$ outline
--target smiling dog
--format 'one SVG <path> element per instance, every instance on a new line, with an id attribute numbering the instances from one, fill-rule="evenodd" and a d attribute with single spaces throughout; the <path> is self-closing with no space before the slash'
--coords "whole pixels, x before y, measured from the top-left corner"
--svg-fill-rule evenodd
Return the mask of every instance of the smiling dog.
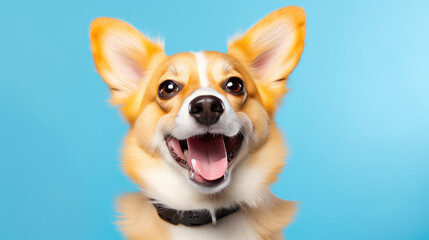
<path id="1" fill-rule="evenodd" d="M 270 14 L 254 26 L 244 35 L 229 42 L 227 53 L 206 51 L 193 53 L 188 52 L 167 56 L 161 43 L 149 40 L 133 27 L 122 21 L 110 18 L 98 18 L 92 24 L 90 30 L 91 46 L 96 67 L 100 75 L 110 88 L 112 104 L 118 106 L 131 127 L 125 141 L 122 160 L 124 169 L 128 176 L 141 187 L 141 192 L 128 194 L 119 200 L 118 207 L 122 219 L 119 224 L 125 236 L 130 239 L 282 239 L 282 230 L 291 220 L 294 214 L 294 204 L 275 197 L 268 188 L 276 179 L 283 166 L 286 153 L 282 137 L 274 121 L 274 114 L 282 96 L 286 93 L 286 80 L 298 62 L 304 47 L 305 29 L 305 13 L 300 7 L 285 7 Z"/>

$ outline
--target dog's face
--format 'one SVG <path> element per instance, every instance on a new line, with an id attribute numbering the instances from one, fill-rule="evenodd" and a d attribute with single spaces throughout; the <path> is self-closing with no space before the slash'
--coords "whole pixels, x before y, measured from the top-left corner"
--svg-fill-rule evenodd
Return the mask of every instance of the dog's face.
<path id="1" fill-rule="evenodd" d="M 91 27 L 91 40 L 93 53 L 98 72 L 109 86 L 112 94 L 112 103 L 121 106 L 122 113 L 131 125 L 130 135 L 125 144 L 129 146 L 125 158 L 134 158 L 124 163 L 126 171 L 138 183 L 146 188 L 155 187 L 153 181 L 185 181 L 196 191 L 203 194 L 210 194 L 219 192 L 230 184 L 234 174 L 247 169 L 242 163 L 266 144 L 272 130 L 274 111 L 282 95 L 286 92 L 285 83 L 288 76 L 296 65 L 303 49 L 305 16 L 301 8 L 287 7 L 272 13 L 249 30 L 245 35 L 230 42 L 227 53 L 212 52 L 180 53 L 167 57 L 161 44 L 149 40 L 128 24 L 116 19 L 100 18 L 94 21 Z M 150 171 L 156 171 L 158 175 L 154 178 Z M 263 164 L 264 159 L 258 159 Z"/>

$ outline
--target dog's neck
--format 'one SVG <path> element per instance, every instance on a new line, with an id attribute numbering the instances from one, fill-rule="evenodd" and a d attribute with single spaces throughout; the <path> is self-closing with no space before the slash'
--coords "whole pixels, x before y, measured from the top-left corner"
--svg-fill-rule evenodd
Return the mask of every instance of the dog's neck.
<path id="1" fill-rule="evenodd" d="M 281 239 L 281 230 L 291 221 L 295 210 L 294 203 L 282 200 L 274 196 L 270 191 L 266 191 L 264 201 L 259 203 L 255 208 L 247 205 L 240 206 L 240 210 L 218 221 L 216 225 L 208 224 L 197 227 L 188 227 L 181 224 L 175 225 L 168 223 L 160 218 L 150 199 L 140 192 L 125 195 L 120 200 L 117 206 L 122 218 L 118 223 L 128 240 L 129 239 L 158 239 L 162 240 L 177 239 L 205 239 L 209 240 L 220 239 Z"/>

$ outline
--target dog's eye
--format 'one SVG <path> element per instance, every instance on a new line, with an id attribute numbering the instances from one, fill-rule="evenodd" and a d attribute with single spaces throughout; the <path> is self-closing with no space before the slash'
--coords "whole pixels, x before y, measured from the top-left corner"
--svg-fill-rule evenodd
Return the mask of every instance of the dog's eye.
<path id="1" fill-rule="evenodd" d="M 240 95 L 244 94 L 244 84 L 242 80 L 240 78 L 236 77 L 230 77 L 225 83 L 223 87 L 226 91 L 232 94 L 236 95 Z"/>
<path id="2" fill-rule="evenodd" d="M 170 80 L 166 80 L 160 84 L 158 91 L 158 96 L 162 99 L 168 99 L 176 95 L 176 94 L 180 89 L 180 87 L 174 81 Z"/>

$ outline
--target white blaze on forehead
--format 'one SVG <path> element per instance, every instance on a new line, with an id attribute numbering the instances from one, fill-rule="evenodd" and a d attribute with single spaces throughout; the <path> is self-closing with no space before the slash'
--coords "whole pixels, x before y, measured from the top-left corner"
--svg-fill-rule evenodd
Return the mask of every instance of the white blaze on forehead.
<path id="1" fill-rule="evenodd" d="M 199 74 L 199 80 L 201 84 L 201 87 L 208 87 L 209 85 L 209 81 L 207 75 L 207 59 L 203 52 L 199 52 L 195 53 L 193 52 L 196 58 L 198 72 Z"/>

